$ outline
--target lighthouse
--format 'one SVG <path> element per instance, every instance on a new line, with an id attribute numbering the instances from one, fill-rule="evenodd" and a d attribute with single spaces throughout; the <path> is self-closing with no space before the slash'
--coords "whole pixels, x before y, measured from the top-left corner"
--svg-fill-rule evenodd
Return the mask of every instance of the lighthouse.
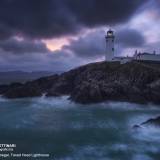
<path id="1" fill-rule="evenodd" d="M 110 31 L 107 31 L 107 35 L 105 36 L 106 42 L 106 61 L 112 61 L 112 60 L 114 57 L 114 42 L 115 38 L 114 33 L 112 30 L 108 30 Z"/>

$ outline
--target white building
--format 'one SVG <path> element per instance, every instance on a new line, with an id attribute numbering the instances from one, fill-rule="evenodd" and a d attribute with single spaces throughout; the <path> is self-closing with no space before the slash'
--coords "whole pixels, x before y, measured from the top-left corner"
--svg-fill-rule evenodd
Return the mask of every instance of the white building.
<path id="1" fill-rule="evenodd" d="M 160 61 L 160 54 L 158 54 L 152 53 L 154 54 L 146 53 L 139 53 L 134 55 L 134 60 L 143 61 Z"/>
<path id="2" fill-rule="evenodd" d="M 147 53 L 137 53 L 137 50 L 135 53 L 133 57 L 127 57 L 129 56 L 125 57 L 124 56 L 122 57 L 123 56 L 119 57 L 115 57 L 114 53 L 115 47 L 114 49 L 115 36 L 113 31 L 111 30 L 110 29 L 107 33 L 106 37 L 105 35 L 106 43 L 106 56 L 105 54 L 106 61 L 110 62 L 113 61 L 119 61 L 121 64 L 129 62 L 133 60 L 142 61 L 153 61 L 160 62 L 160 54 L 156 54 L 154 50 L 154 53 L 153 54 Z"/>
<path id="3" fill-rule="evenodd" d="M 106 37 L 105 35 L 106 43 L 106 61 L 112 61 L 114 57 L 114 38 L 115 40 L 114 34 L 112 30 L 109 30 L 107 33 Z"/>

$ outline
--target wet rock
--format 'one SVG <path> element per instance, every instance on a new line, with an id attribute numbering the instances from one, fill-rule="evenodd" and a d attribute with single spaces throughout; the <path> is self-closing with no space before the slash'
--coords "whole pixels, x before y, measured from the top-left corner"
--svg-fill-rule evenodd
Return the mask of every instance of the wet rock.
<path id="1" fill-rule="evenodd" d="M 49 90 L 55 81 L 57 80 L 58 76 L 59 75 L 56 75 L 48 77 L 38 79 L 30 82 L 26 82 L 25 84 L 16 85 L 10 84 L 12 85 L 8 85 L 8 87 L 4 93 L 3 96 L 9 98 L 18 98 L 31 97 L 35 97 L 40 96 L 44 93 L 48 91 L 46 90 Z"/>
<path id="2" fill-rule="evenodd" d="M 18 87 L 15 87 L 11 89 L 8 89 L 6 93 L 4 95 L 5 97 L 10 98 L 17 98 L 32 97 L 37 97 L 42 95 L 42 93 L 40 89 L 36 87 L 22 86 Z"/>
<path id="3" fill-rule="evenodd" d="M 92 103 L 99 102 L 103 100 L 103 98 L 99 84 L 96 82 L 92 82 L 92 83 L 84 81 L 84 82 L 77 86 L 75 88 L 71 94 L 71 99 L 77 102 L 84 103 L 84 104 L 87 103 Z"/>
<path id="4" fill-rule="evenodd" d="M 0 95 L 4 94 L 7 90 L 8 89 L 8 85 L 0 85 Z"/>
<path id="5" fill-rule="evenodd" d="M 143 125 L 154 125 L 160 127 L 160 116 L 159 116 L 155 118 L 152 118 L 140 124 Z"/>
<path id="6" fill-rule="evenodd" d="M 142 127 L 140 125 L 135 125 L 131 128 L 138 130 L 136 129 L 139 129 Z"/>
<path id="7" fill-rule="evenodd" d="M 11 88 L 15 88 L 19 87 L 23 85 L 22 83 L 13 83 L 10 85 L 0 85 L 0 94 L 4 94 L 5 93 Z"/>

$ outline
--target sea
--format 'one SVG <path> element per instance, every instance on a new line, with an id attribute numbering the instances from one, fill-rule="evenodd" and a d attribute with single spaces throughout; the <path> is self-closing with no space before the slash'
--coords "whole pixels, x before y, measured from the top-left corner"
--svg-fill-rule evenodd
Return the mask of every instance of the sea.
<path id="1" fill-rule="evenodd" d="M 38 98 L 8 99 L 0 98 L 0 144 L 15 144 L 16 146 L 13 152 L 9 151 L 4 152 L 10 156 L 3 158 L 4 151 L 0 151 L 0 159 L 19 160 L 96 160 L 160 160 L 160 128 L 153 126 L 143 126 L 140 128 L 133 128 L 134 125 L 140 124 L 150 118 L 154 118 L 160 115 L 160 106 L 151 104 L 146 105 L 122 102 L 107 102 L 87 105 L 77 104 L 69 100 L 68 96 L 58 97 L 55 98 L 42 96 Z"/>

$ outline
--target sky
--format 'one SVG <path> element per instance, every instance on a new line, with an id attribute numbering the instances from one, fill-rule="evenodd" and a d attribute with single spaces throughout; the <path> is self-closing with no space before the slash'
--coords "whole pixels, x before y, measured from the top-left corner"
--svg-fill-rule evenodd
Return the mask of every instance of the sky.
<path id="1" fill-rule="evenodd" d="M 65 71 L 78 66 L 93 62 L 102 61 L 104 60 L 105 52 L 105 34 L 109 28 L 113 29 L 115 36 L 115 56 L 132 56 L 137 49 L 140 52 L 151 52 L 156 51 L 156 53 L 160 55 L 160 0 L 123 0 L 119 1 L 115 0 L 0 0 L 0 71 L 10 71 L 14 70 L 31 71 Z"/>

